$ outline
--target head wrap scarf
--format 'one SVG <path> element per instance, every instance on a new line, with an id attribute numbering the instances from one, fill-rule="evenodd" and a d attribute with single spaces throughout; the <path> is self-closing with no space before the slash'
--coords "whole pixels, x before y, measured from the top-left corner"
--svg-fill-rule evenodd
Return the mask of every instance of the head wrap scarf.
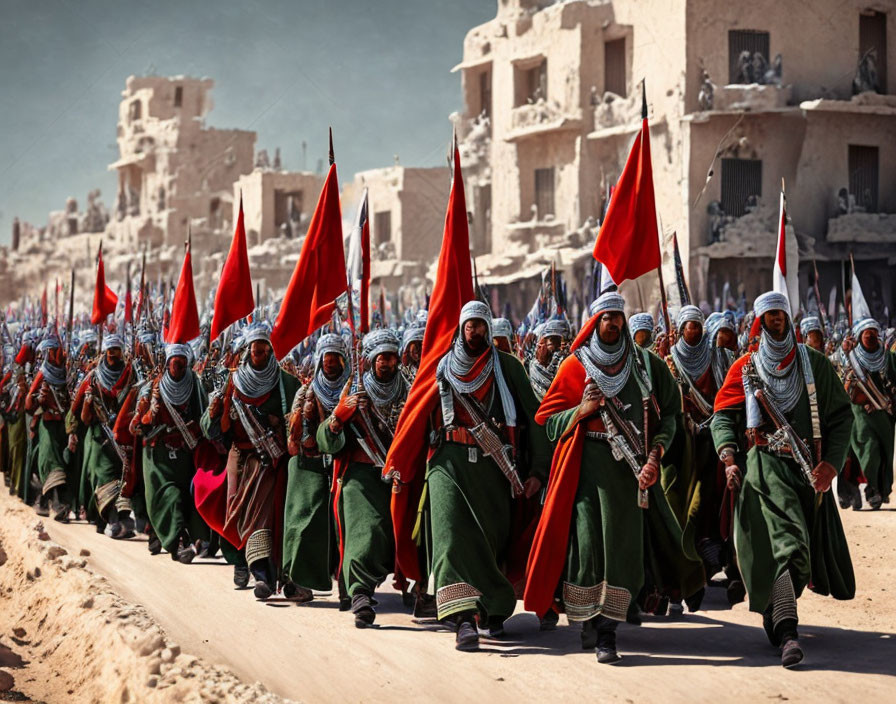
<path id="1" fill-rule="evenodd" d="M 375 405 L 380 407 L 391 405 L 401 398 L 406 390 L 406 383 L 404 377 L 401 373 L 396 373 L 391 380 L 383 382 L 376 378 L 374 366 L 376 358 L 380 355 L 386 353 L 398 354 L 399 348 L 399 341 L 394 332 L 387 328 L 382 328 L 369 332 L 363 339 L 364 354 L 369 367 L 363 376 L 364 386 L 366 391 Z"/>
<path id="2" fill-rule="evenodd" d="M 510 342 L 513 338 L 513 330 L 512 325 L 508 319 L 501 317 L 492 318 L 492 332 L 493 338 L 501 337 L 505 338 Z"/>
<path id="3" fill-rule="evenodd" d="M 113 348 L 124 348 L 124 342 L 122 336 L 116 333 L 112 333 L 106 335 L 103 339 L 101 350 L 103 352 Z"/>
<path id="4" fill-rule="evenodd" d="M 801 393 L 803 384 L 803 377 L 796 362 L 798 355 L 794 353 L 796 342 L 792 323 L 790 317 L 788 300 L 783 294 L 776 292 L 768 292 L 758 297 L 754 304 L 756 315 L 761 319 L 763 315 L 771 311 L 780 310 L 784 312 L 787 318 L 787 330 L 783 340 L 777 341 L 770 335 L 763 322 L 761 328 L 759 347 L 753 358 L 755 367 L 766 386 L 773 402 L 784 413 L 788 413 L 795 407 Z"/>
<path id="5" fill-rule="evenodd" d="M 459 318 L 458 330 L 452 347 L 440 361 L 437 368 L 436 377 L 439 384 L 443 417 L 445 425 L 452 425 L 454 421 L 454 403 L 453 394 L 448 392 L 446 385 L 456 393 L 472 394 L 483 386 L 493 374 L 500 398 L 506 424 L 511 427 L 516 427 L 516 409 L 514 401 L 503 375 L 498 350 L 493 346 L 492 317 L 489 306 L 483 302 L 474 300 L 463 305 Z M 479 357 L 470 355 L 464 346 L 463 335 L 463 327 L 466 322 L 473 319 L 479 319 L 485 322 L 487 329 L 487 347 L 485 353 L 489 357 L 478 376 L 469 380 L 464 379 L 472 370 Z"/>
<path id="6" fill-rule="evenodd" d="M 194 376 L 189 366 L 193 350 L 186 344 L 168 344 L 165 350 L 166 362 L 172 358 L 179 356 L 184 357 L 187 367 L 184 375 L 180 380 L 176 380 L 170 375 L 167 364 L 159 384 L 159 390 L 164 400 L 171 405 L 181 406 L 189 402 L 194 386 Z"/>
<path id="7" fill-rule="evenodd" d="M 711 347 L 710 338 L 707 334 L 704 327 L 704 331 L 696 345 L 691 345 L 687 343 L 682 335 L 680 335 L 671 351 L 673 358 L 680 370 L 684 371 L 693 382 L 701 378 L 708 368 L 711 362 Z M 697 306 L 684 305 L 679 312 L 677 323 L 679 334 L 687 322 L 694 322 L 704 326 L 704 315 Z"/>
<path id="8" fill-rule="evenodd" d="M 805 316 L 800 322 L 800 330 L 803 337 L 804 338 L 812 331 L 824 332 L 819 319 L 817 316 Z"/>
<path id="9" fill-rule="evenodd" d="M 631 334 L 633 335 L 639 331 L 648 331 L 651 335 L 652 340 L 655 323 L 653 317 L 650 313 L 642 312 L 641 313 L 637 313 L 629 317 L 628 323 Z"/>
<path id="10" fill-rule="evenodd" d="M 344 388 L 352 372 L 345 343 L 341 335 L 329 333 L 321 336 L 317 343 L 314 353 L 315 372 L 311 384 L 312 390 L 326 412 L 331 413 L 338 403 Z M 343 361 L 342 370 L 336 379 L 328 379 L 324 373 L 323 366 L 324 356 L 328 353 L 333 353 L 339 355 Z"/>
<path id="11" fill-rule="evenodd" d="M 706 317 L 705 328 L 711 350 L 711 366 L 717 390 L 721 388 L 725 380 L 728 371 L 735 358 L 735 353 L 726 347 L 718 347 L 717 342 L 718 333 L 723 329 L 727 329 L 734 333 L 735 329 L 729 317 L 722 313 L 715 312 Z"/>
<path id="12" fill-rule="evenodd" d="M 857 343 L 854 348 L 854 352 L 862 367 L 870 372 L 883 372 L 886 365 L 886 350 L 881 337 L 881 327 L 875 319 L 871 318 L 864 318 L 853 325 L 853 335 L 856 339 Z M 879 340 L 877 350 L 873 351 L 867 350 L 861 341 L 861 336 L 863 332 L 872 328 L 877 331 Z"/>
<path id="13" fill-rule="evenodd" d="M 585 368 L 587 376 L 599 387 L 604 396 L 609 398 L 616 397 L 626 384 L 631 374 L 633 361 L 632 350 L 633 342 L 627 330 L 627 323 L 624 323 L 622 333 L 616 343 L 610 344 L 602 342 L 596 326 L 587 345 L 580 346 L 576 353 L 579 360 Z M 603 294 L 589 306 L 592 317 L 608 313 L 619 313 L 624 315 L 624 299 L 618 292 L 612 291 Z"/>
<path id="14" fill-rule="evenodd" d="M 256 370 L 250 364 L 251 356 L 247 354 L 238 367 L 234 375 L 234 385 L 240 393 L 250 398 L 257 398 L 269 393 L 280 380 L 280 368 L 271 348 L 267 364 L 262 370 Z M 269 326 L 263 322 L 247 327 L 242 338 L 242 344 L 248 346 L 251 342 L 258 341 L 266 342 L 270 347 Z"/>
<path id="15" fill-rule="evenodd" d="M 66 375 L 64 366 L 57 365 L 50 361 L 49 355 L 46 355 L 41 367 L 41 372 L 45 381 L 52 386 L 61 387 L 66 386 Z M 52 350 L 56 350 L 60 348 L 60 341 L 55 335 L 51 335 L 40 343 L 38 350 L 45 352 Z"/>

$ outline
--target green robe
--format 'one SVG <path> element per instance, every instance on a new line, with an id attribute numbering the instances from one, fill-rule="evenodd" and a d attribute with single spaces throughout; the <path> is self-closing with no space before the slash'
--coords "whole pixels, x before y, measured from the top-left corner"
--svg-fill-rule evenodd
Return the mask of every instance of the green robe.
<path id="1" fill-rule="evenodd" d="M 513 614 L 517 597 L 515 587 L 508 580 L 503 569 L 511 546 L 514 506 L 509 482 L 493 460 L 476 449 L 476 462 L 471 461 L 470 447 L 443 441 L 429 459 L 426 477 L 426 517 L 424 522 L 430 553 L 430 569 L 434 576 L 439 620 L 454 614 L 479 611 L 492 618 L 503 620 Z M 498 352 L 504 378 L 515 401 L 518 431 L 523 434 L 525 461 L 520 468 L 521 480 L 533 475 L 545 483 L 550 466 L 551 445 L 543 428 L 533 419 L 539 405 L 521 362 L 510 354 Z M 503 410 L 499 394 L 494 387 L 489 416 L 503 423 Z"/>
<path id="2" fill-rule="evenodd" d="M 854 420 L 851 439 L 851 447 L 870 486 L 877 490 L 883 499 L 888 499 L 892 491 L 894 450 L 894 418 L 884 410 L 875 410 L 868 414 L 860 404 L 853 404 L 852 409 Z M 896 384 L 896 352 L 887 352 L 887 362 L 884 372 Z M 881 374 L 876 372 L 869 375 L 879 390 L 883 388 Z"/>
<path id="3" fill-rule="evenodd" d="M 618 620 L 637 613 L 637 599 L 644 589 L 656 588 L 678 599 L 691 596 L 705 585 L 702 563 L 683 549 L 681 528 L 658 482 L 649 489 L 649 507 L 646 511 L 638 506 L 638 481 L 629 463 L 614 458 L 607 441 L 585 437 L 579 479 L 572 513 L 563 598 L 569 621 L 587 621 L 599 615 Z M 650 446 L 660 445 L 665 449 L 670 446 L 681 418 L 681 403 L 677 385 L 664 361 L 646 351 L 638 350 L 645 357 L 654 396 L 660 409 L 660 419 L 654 426 Z M 633 373 L 617 397 L 628 409 L 624 415 L 639 427 L 643 424 L 641 392 Z M 550 417 L 545 425 L 550 439 L 558 439 L 568 430 L 578 409 L 578 405 Z"/>
<path id="4" fill-rule="evenodd" d="M 740 569 L 749 596 L 750 610 L 761 613 L 769 606 L 773 584 L 788 569 L 797 598 L 810 581 L 815 592 L 841 599 L 853 598 L 855 582 L 846 539 L 832 493 L 826 491 L 818 504 L 814 489 L 807 483 L 796 461 L 753 447 L 745 455 L 745 412 L 742 404 L 716 411 L 711 427 L 716 448 L 735 446 L 737 465 L 746 471 L 735 504 L 733 532 Z M 831 363 L 821 353 L 806 347 L 816 387 L 822 439 L 822 459 L 841 471 L 847 455 L 852 422 L 849 399 Z M 799 436 L 810 441 L 812 437 L 809 399 L 804 384 L 800 399 L 786 418 Z M 740 383 L 740 364 L 736 363 L 736 375 L 735 382 Z"/>
<path id="5" fill-rule="evenodd" d="M 331 481 L 330 467 L 324 462 L 324 458 L 296 455 L 289 459 L 284 515 L 283 556 L 282 560 L 284 573 L 294 584 L 319 591 L 329 590 L 332 586 L 332 576 L 338 560 L 338 543 L 332 514 L 330 489 Z"/>
<path id="6" fill-rule="evenodd" d="M 55 488 L 59 504 L 71 504 L 68 478 L 69 470 L 69 464 L 66 458 L 67 437 L 64 420 L 45 421 L 42 417 L 38 426 L 37 449 L 37 468 L 39 478 L 45 493 Z M 61 472 L 64 476 L 62 484 L 56 484 Z M 47 489 L 47 482 L 52 477 L 51 484 L 56 485 Z"/>
<path id="7" fill-rule="evenodd" d="M 199 514 L 191 494 L 191 485 L 195 469 L 192 450 L 184 446 L 170 451 L 163 441 L 152 446 L 144 445 L 142 461 L 145 499 L 149 521 L 165 549 L 171 554 L 176 553 L 181 535 L 185 529 L 191 542 L 199 539 L 208 540 L 209 530 Z M 189 371 L 194 377 L 193 391 L 187 410 L 180 415 L 185 422 L 200 418 L 207 404 L 207 399 L 198 377 L 193 371 Z M 198 435 L 198 427 L 193 430 L 194 435 Z"/>
<path id="8" fill-rule="evenodd" d="M 357 592 L 371 594 L 394 568 L 395 549 L 390 507 L 392 487 L 391 482 L 383 481 L 380 469 L 367 462 L 337 458 L 337 463 L 346 465 L 337 481 L 339 483 L 337 509 L 342 536 L 341 579 L 350 597 Z M 335 455 L 344 452 L 357 456 L 357 444 L 353 438 L 347 439 L 344 427 L 338 434 L 333 434 L 326 419 L 318 427 L 316 438 L 319 449 L 326 454 Z"/>
<path id="9" fill-rule="evenodd" d="M 25 413 L 21 412 L 13 423 L 7 422 L 8 434 L 8 457 L 10 472 L 10 492 L 22 497 L 22 482 L 24 474 L 25 462 L 27 451 L 27 431 Z"/>

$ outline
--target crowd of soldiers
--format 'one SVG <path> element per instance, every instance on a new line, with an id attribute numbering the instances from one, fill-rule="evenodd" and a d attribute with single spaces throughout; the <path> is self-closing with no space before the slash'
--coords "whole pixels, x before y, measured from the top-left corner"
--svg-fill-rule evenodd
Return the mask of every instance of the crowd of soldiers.
<path id="1" fill-rule="evenodd" d="M 375 592 L 391 576 L 417 620 L 433 619 L 454 631 L 458 650 L 474 650 L 482 638 L 499 638 L 520 597 L 546 630 L 556 627 L 560 614 L 581 626 L 582 645 L 602 663 L 617 663 L 616 626 L 699 609 L 707 586 L 723 587 L 731 605 L 748 599 L 787 668 L 802 661 L 796 600 L 806 587 L 845 600 L 856 591 L 849 550 L 830 487 L 836 477 L 840 507 L 858 509 L 879 507 L 890 500 L 893 474 L 896 356 L 892 329 L 887 337 L 876 319 L 864 318 L 836 337 L 814 316 L 794 324 L 786 296 L 764 293 L 746 318 L 684 305 L 668 328 L 644 312 L 626 318 L 623 296 L 611 290 L 597 297 L 577 334 L 561 311 L 522 333 L 478 299 L 463 305 L 451 349 L 439 362 L 416 427 L 427 447 L 410 521 L 397 521 L 393 503 L 403 487 L 389 475 L 385 460 L 420 362 L 427 321 L 424 309 L 393 327 L 377 326 L 356 343 L 345 323 L 335 322 L 277 362 L 263 312 L 211 340 L 165 345 L 153 327 L 109 323 L 77 330 L 10 317 L 3 324 L 0 462 L 10 492 L 56 522 L 85 521 L 116 541 L 146 534 L 149 553 L 185 563 L 223 553 L 238 588 L 253 587 L 255 597 L 307 602 L 337 586 L 339 606 L 362 629 L 377 619 Z M 398 552 L 417 560 L 416 575 L 395 566 Z"/>

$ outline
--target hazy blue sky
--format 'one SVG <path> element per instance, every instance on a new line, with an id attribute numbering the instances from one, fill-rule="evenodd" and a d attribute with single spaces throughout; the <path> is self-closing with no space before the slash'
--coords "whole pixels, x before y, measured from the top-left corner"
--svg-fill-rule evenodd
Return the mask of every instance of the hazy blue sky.
<path id="1" fill-rule="evenodd" d="M 308 168 L 326 155 L 326 128 L 333 125 L 340 181 L 349 180 L 356 171 L 392 164 L 396 152 L 405 166 L 442 165 L 450 136 L 449 113 L 461 107 L 459 75 L 448 72 L 461 59 L 463 38 L 469 29 L 495 16 L 496 0 L 105 0 L 0 0 L 3 20 L 0 24 L 0 243 L 8 243 L 14 215 L 42 226 L 49 210 L 62 209 L 67 195 L 75 196 L 83 210 L 89 188 L 100 187 L 106 207 L 113 207 L 116 178 L 106 168 L 118 155 L 115 139 L 118 105 L 129 74 L 209 76 L 215 80 L 209 126 L 256 130 L 256 149 L 280 146 L 285 168 L 301 168 L 301 141 L 308 141 Z"/>

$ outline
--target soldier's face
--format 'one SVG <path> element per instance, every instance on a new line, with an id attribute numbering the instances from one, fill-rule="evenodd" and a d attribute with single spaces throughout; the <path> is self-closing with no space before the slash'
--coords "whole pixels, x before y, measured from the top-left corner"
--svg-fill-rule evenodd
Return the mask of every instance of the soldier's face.
<path id="1" fill-rule="evenodd" d="M 186 358 L 182 356 L 178 355 L 170 358 L 167 363 L 167 370 L 170 377 L 176 381 L 180 380 L 185 376 L 187 367 Z"/>
<path id="2" fill-rule="evenodd" d="M 271 352 L 271 348 L 270 344 L 262 340 L 256 340 L 251 343 L 250 348 L 250 363 L 252 367 L 259 370 L 264 368 L 268 363 Z"/>
<path id="3" fill-rule="evenodd" d="M 540 338 L 536 344 L 534 355 L 537 361 L 542 365 L 546 365 L 551 358 L 552 354 L 549 350 L 546 338 Z"/>
<path id="4" fill-rule="evenodd" d="M 637 345 L 643 348 L 647 348 L 650 344 L 651 340 L 650 331 L 646 330 L 637 330 L 634 335 L 634 340 Z"/>
<path id="5" fill-rule="evenodd" d="M 334 352 L 328 352 L 324 354 L 322 365 L 323 372 L 326 378 L 332 380 L 338 378 L 342 372 L 344 363 L 341 355 Z"/>
<path id="6" fill-rule="evenodd" d="M 488 328 L 484 320 L 475 318 L 466 321 L 463 326 L 462 332 L 465 345 L 471 351 L 475 353 L 481 353 L 485 348 L 487 344 L 487 340 Z"/>
<path id="7" fill-rule="evenodd" d="M 736 351 L 736 337 L 733 331 L 723 327 L 718 333 L 716 337 L 716 346 L 720 348 L 727 348 Z"/>
<path id="8" fill-rule="evenodd" d="M 786 334 L 787 316 L 783 310 L 772 310 L 763 315 L 762 323 L 776 341 L 782 341 Z"/>
<path id="9" fill-rule="evenodd" d="M 612 345 L 619 341 L 624 321 L 624 317 L 622 313 L 616 312 L 608 312 L 602 314 L 598 322 L 598 333 L 600 340 L 606 344 Z"/>
<path id="10" fill-rule="evenodd" d="M 374 374 L 378 381 L 383 382 L 389 382 L 394 378 L 398 370 L 398 355 L 392 352 L 385 352 L 378 355 L 374 361 Z"/>
<path id="11" fill-rule="evenodd" d="M 703 334 L 703 325 L 695 321 L 689 321 L 685 323 L 682 332 L 683 338 L 687 344 L 693 346 L 698 344 Z"/>
<path id="12" fill-rule="evenodd" d="M 877 350 L 879 346 L 879 337 L 876 329 L 872 328 L 865 330 L 861 333 L 860 340 L 863 347 L 868 351 L 873 352 Z"/>
<path id="13" fill-rule="evenodd" d="M 823 351 L 824 344 L 822 335 L 818 330 L 813 330 L 808 333 L 807 338 L 807 344 L 811 347 L 819 351 Z"/>
<path id="14" fill-rule="evenodd" d="M 495 346 L 501 351 L 508 353 L 511 353 L 511 348 L 510 343 L 508 339 L 504 337 L 496 337 L 494 341 Z"/>
<path id="15" fill-rule="evenodd" d="M 113 347 L 106 350 L 105 357 L 106 364 L 113 369 L 119 369 L 123 364 L 123 355 L 121 347 Z"/>
<path id="16" fill-rule="evenodd" d="M 408 344 L 407 349 L 407 355 L 409 360 L 414 364 L 419 364 L 421 356 L 421 343 L 418 341 L 413 341 Z"/>
<path id="17" fill-rule="evenodd" d="M 545 340 L 546 346 L 551 355 L 561 349 L 562 341 L 561 337 L 557 335 L 546 336 Z"/>

